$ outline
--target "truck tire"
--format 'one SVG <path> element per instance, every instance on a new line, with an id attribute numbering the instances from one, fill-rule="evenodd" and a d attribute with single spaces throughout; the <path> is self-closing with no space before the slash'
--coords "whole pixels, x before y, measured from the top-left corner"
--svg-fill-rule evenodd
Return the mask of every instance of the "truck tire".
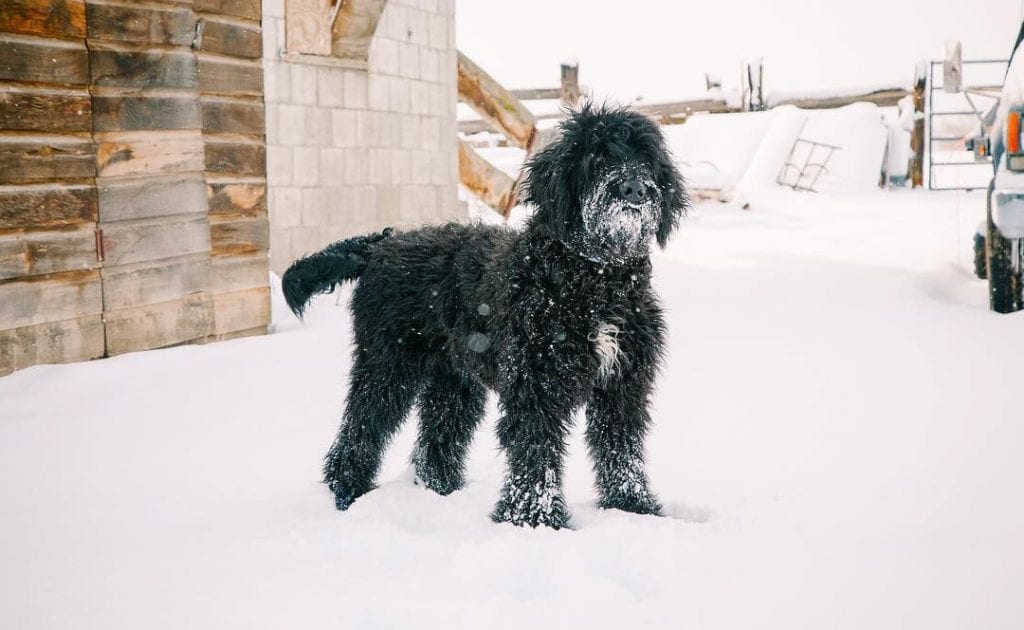
<path id="1" fill-rule="evenodd" d="M 1024 300 L 1022 300 L 1022 289 L 1024 282 L 1024 239 L 1008 239 L 1002 236 L 992 219 L 992 186 L 990 184 L 988 198 L 986 251 L 987 273 L 989 284 L 990 306 L 993 311 L 1000 313 L 1011 313 L 1024 309 Z"/>
<path id="2" fill-rule="evenodd" d="M 987 279 L 986 241 L 985 234 L 974 234 L 974 272 L 977 278 L 983 280 Z"/>

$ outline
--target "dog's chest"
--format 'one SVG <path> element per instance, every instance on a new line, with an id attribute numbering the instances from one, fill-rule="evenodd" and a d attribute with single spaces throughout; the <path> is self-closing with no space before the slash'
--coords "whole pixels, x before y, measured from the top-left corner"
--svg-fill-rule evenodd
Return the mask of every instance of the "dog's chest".
<path id="1" fill-rule="evenodd" d="M 598 321 L 588 339 L 592 343 L 592 348 L 599 361 L 598 376 L 603 380 L 618 372 L 620 365 L 620 356 L 621 350 L 619 338 L 622 331 L 619 324 L 608 321 Z"/>

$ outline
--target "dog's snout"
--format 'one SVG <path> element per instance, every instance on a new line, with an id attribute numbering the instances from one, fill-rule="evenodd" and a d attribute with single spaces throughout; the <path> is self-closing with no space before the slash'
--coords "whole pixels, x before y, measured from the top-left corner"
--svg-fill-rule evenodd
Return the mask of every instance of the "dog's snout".
<path id="1" fill-rule="evenodd" d="M 621 182 L 619 186 L 619 193 L 621 198 L 630 203 L 639 203 L 643 201 L 647 194 L 647 189 L 640 181 L 631 179 Z"/>

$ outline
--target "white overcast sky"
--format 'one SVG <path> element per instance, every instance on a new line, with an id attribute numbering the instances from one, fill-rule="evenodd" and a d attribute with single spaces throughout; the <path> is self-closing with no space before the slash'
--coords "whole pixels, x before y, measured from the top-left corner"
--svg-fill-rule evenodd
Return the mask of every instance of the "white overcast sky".
<path id="1" fill-rule="evenodd" d="M 679 98 L 703 91 L 705 71 L 721 76 L 727 89 L 737 85 L 741 61 L 753 57 L 764 57 L 766 89 L 787 91 L 870 85 L 896 81 L 910 82 L 916 60 L 927 57 L 941 59 L 945 40 L 961 39 L 965 59 L 1008 56 L 1022 20 L 1022 0 L 702 0 L 696 3 L 683 0 L 517 0 L 511 3 L 488 0 L 457 0 L 457 46 L 508 88 L 557 86 L 559 62 L 575 57 L 580 62 L 580 81 L 600 96 L 619 100 Z"/>

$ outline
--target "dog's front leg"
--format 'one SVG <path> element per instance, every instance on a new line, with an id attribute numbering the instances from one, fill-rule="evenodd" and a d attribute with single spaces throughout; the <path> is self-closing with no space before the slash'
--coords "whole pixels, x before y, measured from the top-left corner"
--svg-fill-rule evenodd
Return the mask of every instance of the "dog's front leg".
<path id="1" fill-rule="evenodd" d="M 570 412 L 541 400 L 523 400 L 522 391 L 515 401 L 502 400 L 504 414 L 498 424 L 499 441 L 507 457 L 507 473 L 501 496 L 491 516 L 494 521 L 534 527 L 541 525 L 558 529 L 571 527 L 569 513 L 562 491 L 562 464 L 565 448 L 565 439 L 569 428 Z M 542 388 L 531 388 L 535 393 Z"/>
<path id="2" fill-rule="evenodd" d="M 595 389 L 586 411 L 587 424 L 586 438 L 595 473 L 597 488 L 600 494 L 599 507 L 618 509 L 634 513 L 661 515 L 661 507 L 657 499 L 649 489 L 644 460 L 644 439 L 651 420 L 647 409 L 653 381 L 653 368 L 637 368 L 623 375 L 613 375 Z"/>

